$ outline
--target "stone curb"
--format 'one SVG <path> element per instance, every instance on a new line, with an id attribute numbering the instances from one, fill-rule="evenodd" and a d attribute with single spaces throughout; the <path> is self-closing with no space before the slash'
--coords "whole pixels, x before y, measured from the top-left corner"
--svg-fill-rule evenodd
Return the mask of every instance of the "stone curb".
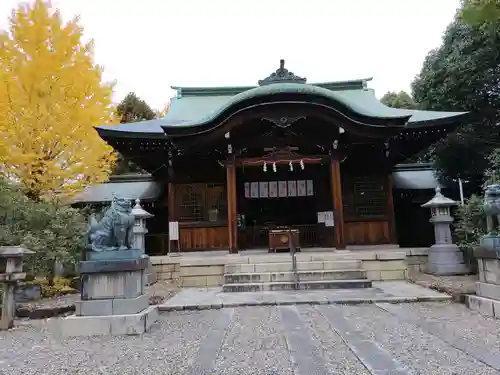
<path id="1" fill-rule="evenodd" d="M 24 318 L 36 320 L 37 319 L 44 319 L 61 316 L 62 315 L 73 314 L 75 311 L 75 304 L 68 304 L 66 305 L 62 305 L 50 307 L 37 307 L 33 308 L 23 307 L 22 306 L 16 307 L 15 318 Z M 154 297 L 150 297 L 149 306 L 158 306 L 160 303 Z"/>
<path id="2" fill-rule="evenodd" d="M 423 296 L 419 297 L 387 297 L 363 299 L 364 298 L 329 300 L 301 301 L 263 301 L 241 302 L 235 302 L 208 304 L 163 305 L 158 305 L 159 312 L 183 311 L 190 310 L 213 310 L 225 308 L 245 307 L 266 306 L 279 306 L 302 305 L 306 304 L 311 305 L 354 305 L 365 304 L 388 303 L 392 303 L 396 304 L 401 303 L 430 302 L 439 302 L 452 300 L 452 296 Z"/>
<path id="3" fill-rule="evenodd" d="M 422 287 L 442 293 L 448 294 L 454 302 L 465 304 L 466 302 L 466 295 L 472 294 L 464 291 L 460 291 L 454 288 L 440 285 L 434 284 L 423 281 L 419 281 L 407 280 L 409 282 Z"/>
<path id="4" fill-rule="evenodd" d="M 56 317 L 65 314 L 74 313 L 75 309 L 75 304 L 66 305 L 53 307 L 44 307 L 29 309 L 31 308 L 20 307 L 16 308 L 16 312 L 15 314 L 16 318 L 41 319 Z"/>

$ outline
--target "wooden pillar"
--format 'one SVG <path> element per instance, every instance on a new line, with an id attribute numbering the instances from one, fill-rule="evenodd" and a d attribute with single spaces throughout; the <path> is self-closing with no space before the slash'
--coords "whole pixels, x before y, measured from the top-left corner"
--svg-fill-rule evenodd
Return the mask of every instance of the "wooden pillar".
<path id="1" fill-rule="evenodd" d="M 169 222 L 174 221 L 176 221 L 176 214 L 175 201 L 176 203 L 175 194 L 175 185 L 171 182 L 169 182 L 168 185 L 168 193 L 167 191 L 168 197 L 167 207 L 168 211 L 168 220 Z"/>
<path id="2" fill-rule="evenodd" d="M 172 245 L 173 241 L 171 241 L 170 225 L 169 223 L 174 221 L 178 221 L 177 216 L 175 192 L 175 184 L 169 181 L 167 187 L 167 203 L 168 219 L 166 225 L 169 232 L 168 239 L 166 243 L 166 247 L 163 252 L 166 254 L 170 253 L 172 250 Z M 175 245 L 177 250 L 180 251 L 180 241 L 177 241 Z"/>
<path id="3" fill-rule="evenodd" d="M 230 253 L 238 253 L 237 227 L 237 221 L 236 214 L 237 216 L 236 189 L 236 169 L 234 159 L 226 164 L 227 193 L 228 225 L 229 249 Z"/>
<path id="4" fill-rule="evenodd" d="M 396 227 L 395 218 L 394 206 L 393 201 L 393 184 L 392 175 L 390 171 L 388 173 L 386 188 L 387 188 L 387 197 L 388 199 L 387 206 L 389 222 L 388 221 L 389 227 L 389 239 L 391 244 L 396 244 L 398 243 Z"/>
<path id="5" fill-rule="evenodd" d="M 344 224 L 343 212 L 342 191 L 341 184 L 340 163 L 337 157 L 332 156 L 330 160 L 330 164 L 331 186 L 333 205 L 334 215 L 335 223 L 334 221 L 335 237 L 335 245 L 337 249 L 345 249 L 346 245 L 345 243 Z"/>

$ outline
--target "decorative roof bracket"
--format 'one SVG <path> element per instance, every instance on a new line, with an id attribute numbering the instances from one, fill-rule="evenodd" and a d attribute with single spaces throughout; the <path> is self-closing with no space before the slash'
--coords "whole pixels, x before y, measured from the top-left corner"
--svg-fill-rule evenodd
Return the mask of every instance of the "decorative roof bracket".
<path id="1" fill-rule="evenodd" d="M 276 126 L 280 128 L 287 128 L 289 127 L 296 122 L 307 117 L 303 116 L 282 116 L 270 115 L 272 116 L 267 116 L 262 118 L 262 120 L 268 121 L 272 123 Z"/>
<path id="2" fill-rule="evenodd" d="M 277 83 L 300 83 L 305 84 L 307 80 L 304 78 L 297 76 L 292 72 L 288 71 L 284 66 L 285 64 L 285 60 L 281 58 L 280 63 L 280 68 L 274 72 L 264 79 L 257 81 L 260 86 Z"/>

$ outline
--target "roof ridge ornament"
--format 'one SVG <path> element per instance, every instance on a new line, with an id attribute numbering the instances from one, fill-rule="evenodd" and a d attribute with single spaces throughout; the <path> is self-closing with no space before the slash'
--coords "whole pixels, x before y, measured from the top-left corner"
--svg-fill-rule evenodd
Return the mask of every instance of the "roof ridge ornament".
<path id="1" fill-rule="evenodd" d="M 274 72 L 264 79 L 257 81 L 260 86 L 277 83 L 300 83 L 305 84 L 308 79 L 300 77 L 289 71 L 284 67 L 285 63 L 285 59 L 280 59 L 280 67 Z"/>

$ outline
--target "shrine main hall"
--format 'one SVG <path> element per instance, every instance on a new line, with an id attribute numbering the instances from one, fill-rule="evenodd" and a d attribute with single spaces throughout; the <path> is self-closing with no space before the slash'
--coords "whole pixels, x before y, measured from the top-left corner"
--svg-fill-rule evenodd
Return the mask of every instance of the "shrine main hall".
<path id="1" fill-rule="evenodd" d="M 399 244 L 394 207 L 394 168 L 440 139 L 467 120 L 467 113 L 429 111 L 391 108 L 381 103 L 367 84 L 369 79 L 336 82 L 312 83 L 286 69 L 282 59 L 279 68 L 254 86 L 242 87 L 173 87 L 178 93 L 171 101 L 167 115 L 160 119 L 95 128 L 100 136 L 117 151 L 151 174 L 141 179 L 155 185 L 155 222 L 153 232 L 168 234 L 169 223 L 178 223 L 178 245 L 179 251 L 228 250 L 233 254 L 243 249 L 280 247 L 271 243 L 270 233 L 283 233 L 291 229 L 300 248 L 334 247 L 341 250 L 351 245 Z"/>

